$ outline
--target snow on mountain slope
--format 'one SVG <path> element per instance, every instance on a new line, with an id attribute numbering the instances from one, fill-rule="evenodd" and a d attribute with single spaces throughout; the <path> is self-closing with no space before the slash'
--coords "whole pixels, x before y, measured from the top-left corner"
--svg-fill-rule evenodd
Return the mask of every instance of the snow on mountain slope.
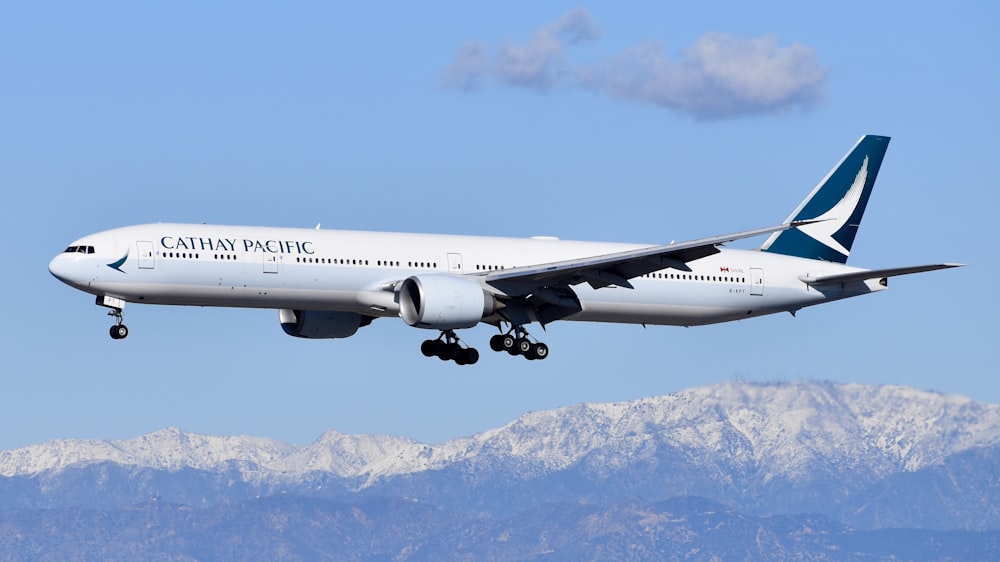
<path id="1" fill-rule="evenodd" d="M 1000 444 L 1000 406 L 977 403 L 965 398 L 895 386 L 842 385 L 812 382 L 777 384 L 730 382 L 653 398 L 618 403 L 581 404 L 554 410 L 528 413 L 505 426 L 476 435 L 429 446 L 403 437 L 350 435 L 329 431 L 307 447 L 297 447 L 264 438 L 203 436 L 170 429 L 123 441 L 61 440 L 0 453 L 0 476 L 31 475 L 76 465 L 105 462 L 167 470 L 238 468 L 249 481 L 267 477 L 293 480 L 311 472 L 323 472 L 346 478 L 362 478 L 369 485 L 383 478 L 455 466 L 476 470 L 500 466 L 526 477 L 564 469 L 584 459 L 601 471 L 615 470 L 666 445 L 709 468 L 719 461 L 760 471 L 765 481 L 771 478 L 805 479 L 817 470 L 850 470 L 874 477 L 902 471 L 917 471 L 967 449 Z"/>
<path id="2" fill-rule="evenodd" d="M 57 470 L 76 465 L 105 462 L 170 470 L 189 468 L 208 470 L 220 468 L 228 463 L 235 463 L 251 470 L 257 466 L 264 467 L 279 462 L 298 449 L 275 440 L 253 437 L 215 437 L 187 433 L 175 428 L 169 428 L 133 439 L 116 441 L 82 440 L 59 440 L 0 453 L 0 476 L 31 475 L 50 470 Z"/>

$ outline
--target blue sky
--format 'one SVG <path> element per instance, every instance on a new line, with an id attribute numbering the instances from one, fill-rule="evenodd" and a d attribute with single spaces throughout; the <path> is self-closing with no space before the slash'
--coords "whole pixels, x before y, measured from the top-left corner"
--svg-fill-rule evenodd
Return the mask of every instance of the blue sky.
<path id="1" fill-rule="evenodd" d="M 996 367 L 997 191 L 998 7 L 988 1 L 947 8 L 852 2 L 827 7 L 788 2 L 739 5 L 500 3 L 493 5 L 272 3 L 12 3 L 0 8 L 0 181 L 4 191 L 2 231 L 7 257 L 0 449 L 63 438 L 123 439 L 170 426 L 198 433 L 261 435 L 304 445 L 325 431 L 399 434 L 432 443 L 496 427 L 530 410 L 652 396 L 733 379 L 780 381 L 803 379 L 906 385 L 1000 402 L 1000 369 Z M 894 279 L 888 292 L 784 315 L 695 329 L 556 323 L 541 337 L 553 349 L 550 359 L 536 363 L 487 352 L 491 327 L 469 330 L 463 338 L 485 351 L 479 364 L 469 368 L 422 357 L 417 347 L 429 333 L 381 319 L 349 340 L 309 341 L 284 336 L 275 311 L 128 306 L 129 339 L 108 339 L 106 311 L 49 275 L 47 261 L 83 234 L 129 224 L 168 221 L 476 234 L 661 243 L 766 226 L 782 220 L 864 132 L 893 136 L 852 255 L 853 266 L 886 267 L 945 261 L 970 263 L 967 268 Z"/>

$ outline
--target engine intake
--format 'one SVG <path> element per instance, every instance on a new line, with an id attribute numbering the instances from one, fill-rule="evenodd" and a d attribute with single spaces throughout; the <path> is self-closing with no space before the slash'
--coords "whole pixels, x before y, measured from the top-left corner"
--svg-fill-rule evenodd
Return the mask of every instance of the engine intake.
<path id="1" fill-rule="evenodd" d="M 423 328 L 444 330 L 469 328 L 474 326 L 494 310 L 495 299 L 485 291 L 478 281 L 447 275 L 420 275 L 407 278 L 398 289 L 398 301 L 402 318 L 408 325 Z"/>

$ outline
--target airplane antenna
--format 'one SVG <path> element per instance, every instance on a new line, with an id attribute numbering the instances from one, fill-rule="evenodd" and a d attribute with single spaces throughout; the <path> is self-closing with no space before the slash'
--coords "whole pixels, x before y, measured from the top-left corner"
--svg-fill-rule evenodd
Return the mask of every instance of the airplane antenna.
<path id="1" fill-rule="evenodd" d="M 314 228 L 317 230 L 319 230 L 321 225 L 321 223 L 317 223 L 316 227 Z"/>

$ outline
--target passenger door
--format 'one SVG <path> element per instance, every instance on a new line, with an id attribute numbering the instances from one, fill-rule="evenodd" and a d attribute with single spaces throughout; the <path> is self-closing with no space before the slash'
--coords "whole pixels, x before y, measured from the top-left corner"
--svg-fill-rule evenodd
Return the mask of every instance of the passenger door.
<path id="1" fill-rule="evenodd" d="M 138 269 L 155 269 L 155 260 L 153 247 L 153 243 L 149 241 L 137 241 Z"/>
<path id="2" fill-rule="evenodd" d="M 762 296 L 764 288 L 763 275 L 763 270 L 759 268 L 750 268 L 751 285 L 750 290 L 750 295 Z"/>

